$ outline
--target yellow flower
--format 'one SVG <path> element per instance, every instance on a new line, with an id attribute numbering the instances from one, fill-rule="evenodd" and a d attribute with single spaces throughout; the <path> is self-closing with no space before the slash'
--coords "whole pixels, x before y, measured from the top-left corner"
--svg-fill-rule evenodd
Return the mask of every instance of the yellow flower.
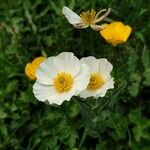
<path id="1" fill-rule="evenodd" d="M 121 43 L 126 42 L 132 30 L 132 29 L 129 25 L 125 25 L 121 22 L 119 22 L 115 21 L 108 25 L 108 24 L 105 25 L 105 29 L 101 30 L 100 33 L 105 40 L 109 43 L 110 43 L 114 46 L 116 46 L 116 45 Z"/>
<path id="2" fill-rule="evenodd" d="M 36 78 L 35 74 L 37 69 L 39 66 L 46 58 L 41 56 L 42 57 L 38 57 L 34 59 L 31 63 L 27 63 L 25 67 L 25 73 L 29 78 L 29 79 L 33 80 L 37 79 Z"/>

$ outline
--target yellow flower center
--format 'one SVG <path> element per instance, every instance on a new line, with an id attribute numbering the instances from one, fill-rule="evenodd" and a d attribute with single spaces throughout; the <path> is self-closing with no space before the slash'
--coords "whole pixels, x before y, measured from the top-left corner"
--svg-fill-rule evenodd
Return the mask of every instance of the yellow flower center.
<path id="1" fill-rule="evenodd" d="M 90 82 L 87 87 L 88 90 L 94 90 L 98 89 L 104 84 L 104 80 L 102 76 L 103 75 L 101 75 L 97 73 L 93 73 L 92 75 L 91 73 Z"/>
<path id="2" fill-rule="evenodd" d="M 70 90 L 71 90 L 73 84 L 73 80 L 72 75 L 64 72 L 60 72 L 62 73 L 58 73 L 56 79 L 55 77 L 53 84 L 54 82 L 54 86 L 56 90 L 56 91 L 60 93 L 67 92 Z"/>
<path id="3" fill-rule="evenodd" d="M 94 25 L 96 20 L 96 11 L 92 9 L 91 11 L 83 12 L 81 12 L 80 17 L 81 17 L 84 24 L 89 25 Z"/>

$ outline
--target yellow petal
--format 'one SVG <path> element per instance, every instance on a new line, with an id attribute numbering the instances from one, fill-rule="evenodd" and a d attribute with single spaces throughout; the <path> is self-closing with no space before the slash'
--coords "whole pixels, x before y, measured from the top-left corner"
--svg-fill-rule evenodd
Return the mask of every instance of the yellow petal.
<path id="1" fill-rule="evenodd" d="M 37 76 L 35 75 L 36 74 L 36 71 L 41 63 L 47 58 L 41 56 L 41 57 L 38 57 L 34 59 L 34 60 L 32 61 L 32 72 L 33 72 L 34 76 Z M 36 78 L 36 77 L 35 78 Z"/>
<path id="2" fill-rule="evenodd" d="M 35 75 L 32 68 L 32 64 L 31 63 L 27 63 L 29 64 L 26 64 L 25 69 L 25 73 L 28 77 L 30 80 L 34 80 L 35 79 Z"/>
<path id="3" fill-rule="evenodd" d="M 46 58 L 41 56 L 36 58 L 32 61 L 32 65 L 37 66 L 39 66 Z"/>
<path id="4" fill-rule="evenodd" d="M 36 78 L 36 74 L 35 76 L 36 72 L 36 71 L 39 66 L 46 58 L 41 56 L 42 57 L 38 57 L 33 60 L 32 63 L 28 63 L 25 67 L 25 74 L 30 78 L 28 79 L 35 80 Z"/>
<path id="5" fill-rule="evenodd" d="M 112 32 L 110 32 L 111 30 L 110 31 L 110 26 L 108 24 L 104 24 L 105 28 L 104 29 L 100 31 L 100 33 L 102 36 L 103 37 L 107 40 L 111 38 L 112 36 Z"/>
<path id="6" fill-rule="evenodd" d="M 132 29 L 130 26 L 126 25 L 125 28 L 123 35 L 123 41 L 126 42 L 131 33 Z"/>

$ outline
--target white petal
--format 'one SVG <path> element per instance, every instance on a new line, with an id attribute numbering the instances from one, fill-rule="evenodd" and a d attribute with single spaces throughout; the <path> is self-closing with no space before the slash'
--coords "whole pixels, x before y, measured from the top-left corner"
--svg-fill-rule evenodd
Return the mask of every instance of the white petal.
<path id="1" fill-rule="evenodd" d="M 98 61 L 95 57 L 91 56 L 88 56 L 90 57 L 84 57 L 80 60 L 82 64 L 83 63 L 84 63 L 88 65 L 89 67 L 89 72 L 92 73 L 97 73 L 99 69 L 99 68 L 98 64 L 99 66 Z"/>
<path id="2" fill-rule="evenodd" d="M 43 84 L 49 85 L 52 84 L 54 78 L 58 71 L 55 66 L 54 67 L 53 61 L 55 57 L 51 57 L 47 59 L 43 62 L 42 62 L 36 72 L 37 81 Z"/>
<path id="3" fill-rule="evenodd" d="M 96 19 L 96 23 L 98 23 L 108 16 L 110 14 L 111 10 L 111 8 L 108 8 L 107 12 L 106 9 L 104 9 L 98 12 L 96 16 L 97 20 Z M 103 13 L 103 15 L 99 17 L 99 16 L 101 13 L 102 12 L 103 12 L 106 11 L 104 15 Z"/>
<path id="4" fill-rule="evenodd" d="M 90 25 L 90 26 L 93 30 L 98 31 L 102 30 L 106 27 L 104 25 L 100 25 L 94 24 L 95 25 Z"/>
<path id="5" fill-rule="evenodd" d="M 90 26 L 83 23 L 79 23 L 81 24 L 74 24 L 73 26 L 76 28 L 81 29 L 89 27 Z"/>
<path id="6" fill-rule="evenodd" d="M 83 98 L 92 97 L 90 96 L 96 97 L 97 93 L 98 94 L 97 90 L 91 90 L 85 89 L 87 90 L 82 91 L 79 96 Z"/>
<path id="7" fill-rule="evenodd" d="M 56 95 L 57 94 L 55 90 L 52 86 L 48 85 L 44 85 L 39 83 L 39 82 L 36 81 L 34 85 L 33 86 L 33 92 L 35 96 L 38 100 L 43 102 L 44 101 L 48 100 L 48 98 Z"/>
<path id="8" fill-rule="evenodd" d="M 76 95 L 77 95 L 82 91 L 86 89 L 89 82 L 90 77 L 89 74 L 89 68 L 86 64 L 82 64 L 79 74 L 74 80 L 74 88 L 76 91 Z"/>
<path id="9" fill-rule="evenodd" d="M 68 91 L 70 92 L 62 93 L 56 93 L 58 94 L 52 97 L 50 97 L 49 96 L 48 101 L 50 104 L 55 104 L 60 105 L 65 101 L 69 101 L 72 97 L 74 94 L 74 92 Z"/>
<path id="10" fill-rule="evenodd" d="M 80 97 L 84 98 L 91 97 L 92 96 L 96 98 L 100 97 L 104 97 L 108 90 L 109 89 L 113 89 L 114 87 L 114 82 L 112 77 L 109 82 L 107 82 L 100 88 L 96 90 L 89 90 L 87 89 L 83 91 L 80 93 Z"/>
<path id="11" fill-rule="evenodd" d="M 98 59 L 98 60 L 94 57 L 89 56 L 91 57 L 82 58 L 81 61 L 82 63 L 86 63 L 89 67 L 90 69 L 90 73 L 100 73 L 103 77 L 105 81 L 105 84 L 103 86 L 96 90 L 90 90 L 86 89 L 80 93 L 80 97 L 81 97 L 85 98 L 90 97 L 92 96 L 96 98 L 105 96 L 106 93 L 108 89 L 110 89 L 114 88 L 114 84 L 113 77 L 112 79 L 110 74 L 111 72 L 113 67 L 110 62 L 107 61 L 107 59 Z"/>
<path id="12" fill-rule="evenodd" d="M 62 12 L 65 16 L 69 22 L 70 23 L 73 25 L 78 24 L 82 23 L 81 22 L 81 17 L 74 12 L 70 9 L 68 7 L 64 6 L 62 10 Z"/>
<path id="13" fill-rule="evenodd" d="M 106 89 L 104 90 L 106 90 L 115 88 L 114 87 L 114 79 L 112 78 L 107 82 L 105 83 L 102 90 Z"/>
<path id="14" fill-rule="evenodd" d="M 33 92 L 35 96 L 38 100 L 43 102 L 47 101 L 51 104 L 55 104 L 60 105 L 66 100 L 69 101 L 74 94 L 76 92 L 72 90 L 68 92 L 64 93 L 59 93 L 55 90 L 53 86 L 45 85 L 38 83 L 40 82 L 35 82 L 35 84 L 33 86 Z"/>
<path id="15" fill-rule="evenodd" d="M 110 77 L 111 70 L 112 72 L 113 67 L 111 63 L 106 60 L 108 59 L 103 58 L 98 60 L 99 62 L 99 73 L 103 75 L 105 81 L 109 79 L 108 78 Z"/>
<path id="16" fill-rule="evenodd" d="M 114 87 L 114 79 L 112 78 L 102 86 L 99 90 L 98 95 L 97 93 L 96 97 L 104 97 L 106 93 L 109 89 L 113 89 Z"/>
<path id="17" fill-rule="evenodd" d="M 74 55 L 73 53 L 69 52 L 63 52 L 57 56 L 56 57 L 54 60 L 54 64 L 58 71 L 61 72 L 66 72 L 70 73 L 74 76 L 76 76 L 79 72 L 81 64 L 80 63 L 79 59 L 75 56 Z"/>

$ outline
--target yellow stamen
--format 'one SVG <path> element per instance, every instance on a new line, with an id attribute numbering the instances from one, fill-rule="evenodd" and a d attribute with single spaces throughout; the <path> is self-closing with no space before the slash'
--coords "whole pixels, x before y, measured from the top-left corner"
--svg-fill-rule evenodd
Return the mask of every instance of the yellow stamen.
<path id="1" fill-rule="evenodd" d="M 71 74 L 63 72 L 59 73 L 58 72 L 56 79 L 55 77 L 53 84 L 54 82 L 54 86 L 56 90 L 56 91 L 60 93 L 67 92 L 70 90 L 71 90 L 73 83 L 73 78 Z"/>
<path id="2" fill-rule="evenodd" d="M 97 90 L 98 89 L 105 83 L 103 78 L 102 75 L 101 75 L 97 73 L 93 73 L 92 75 L 91 73 L 90 82 L 88 85 L 87 89 L 90 90 Z"/>
<path id="3" fill-rule="evenodd" d="M 84 24 L 89 25 L 94 25 L 97 19 L 96 16 L 96 11 L 92 9 L 91 11 L 83 12 L 81 12 L 80 17 L 81 17 Z"/>

